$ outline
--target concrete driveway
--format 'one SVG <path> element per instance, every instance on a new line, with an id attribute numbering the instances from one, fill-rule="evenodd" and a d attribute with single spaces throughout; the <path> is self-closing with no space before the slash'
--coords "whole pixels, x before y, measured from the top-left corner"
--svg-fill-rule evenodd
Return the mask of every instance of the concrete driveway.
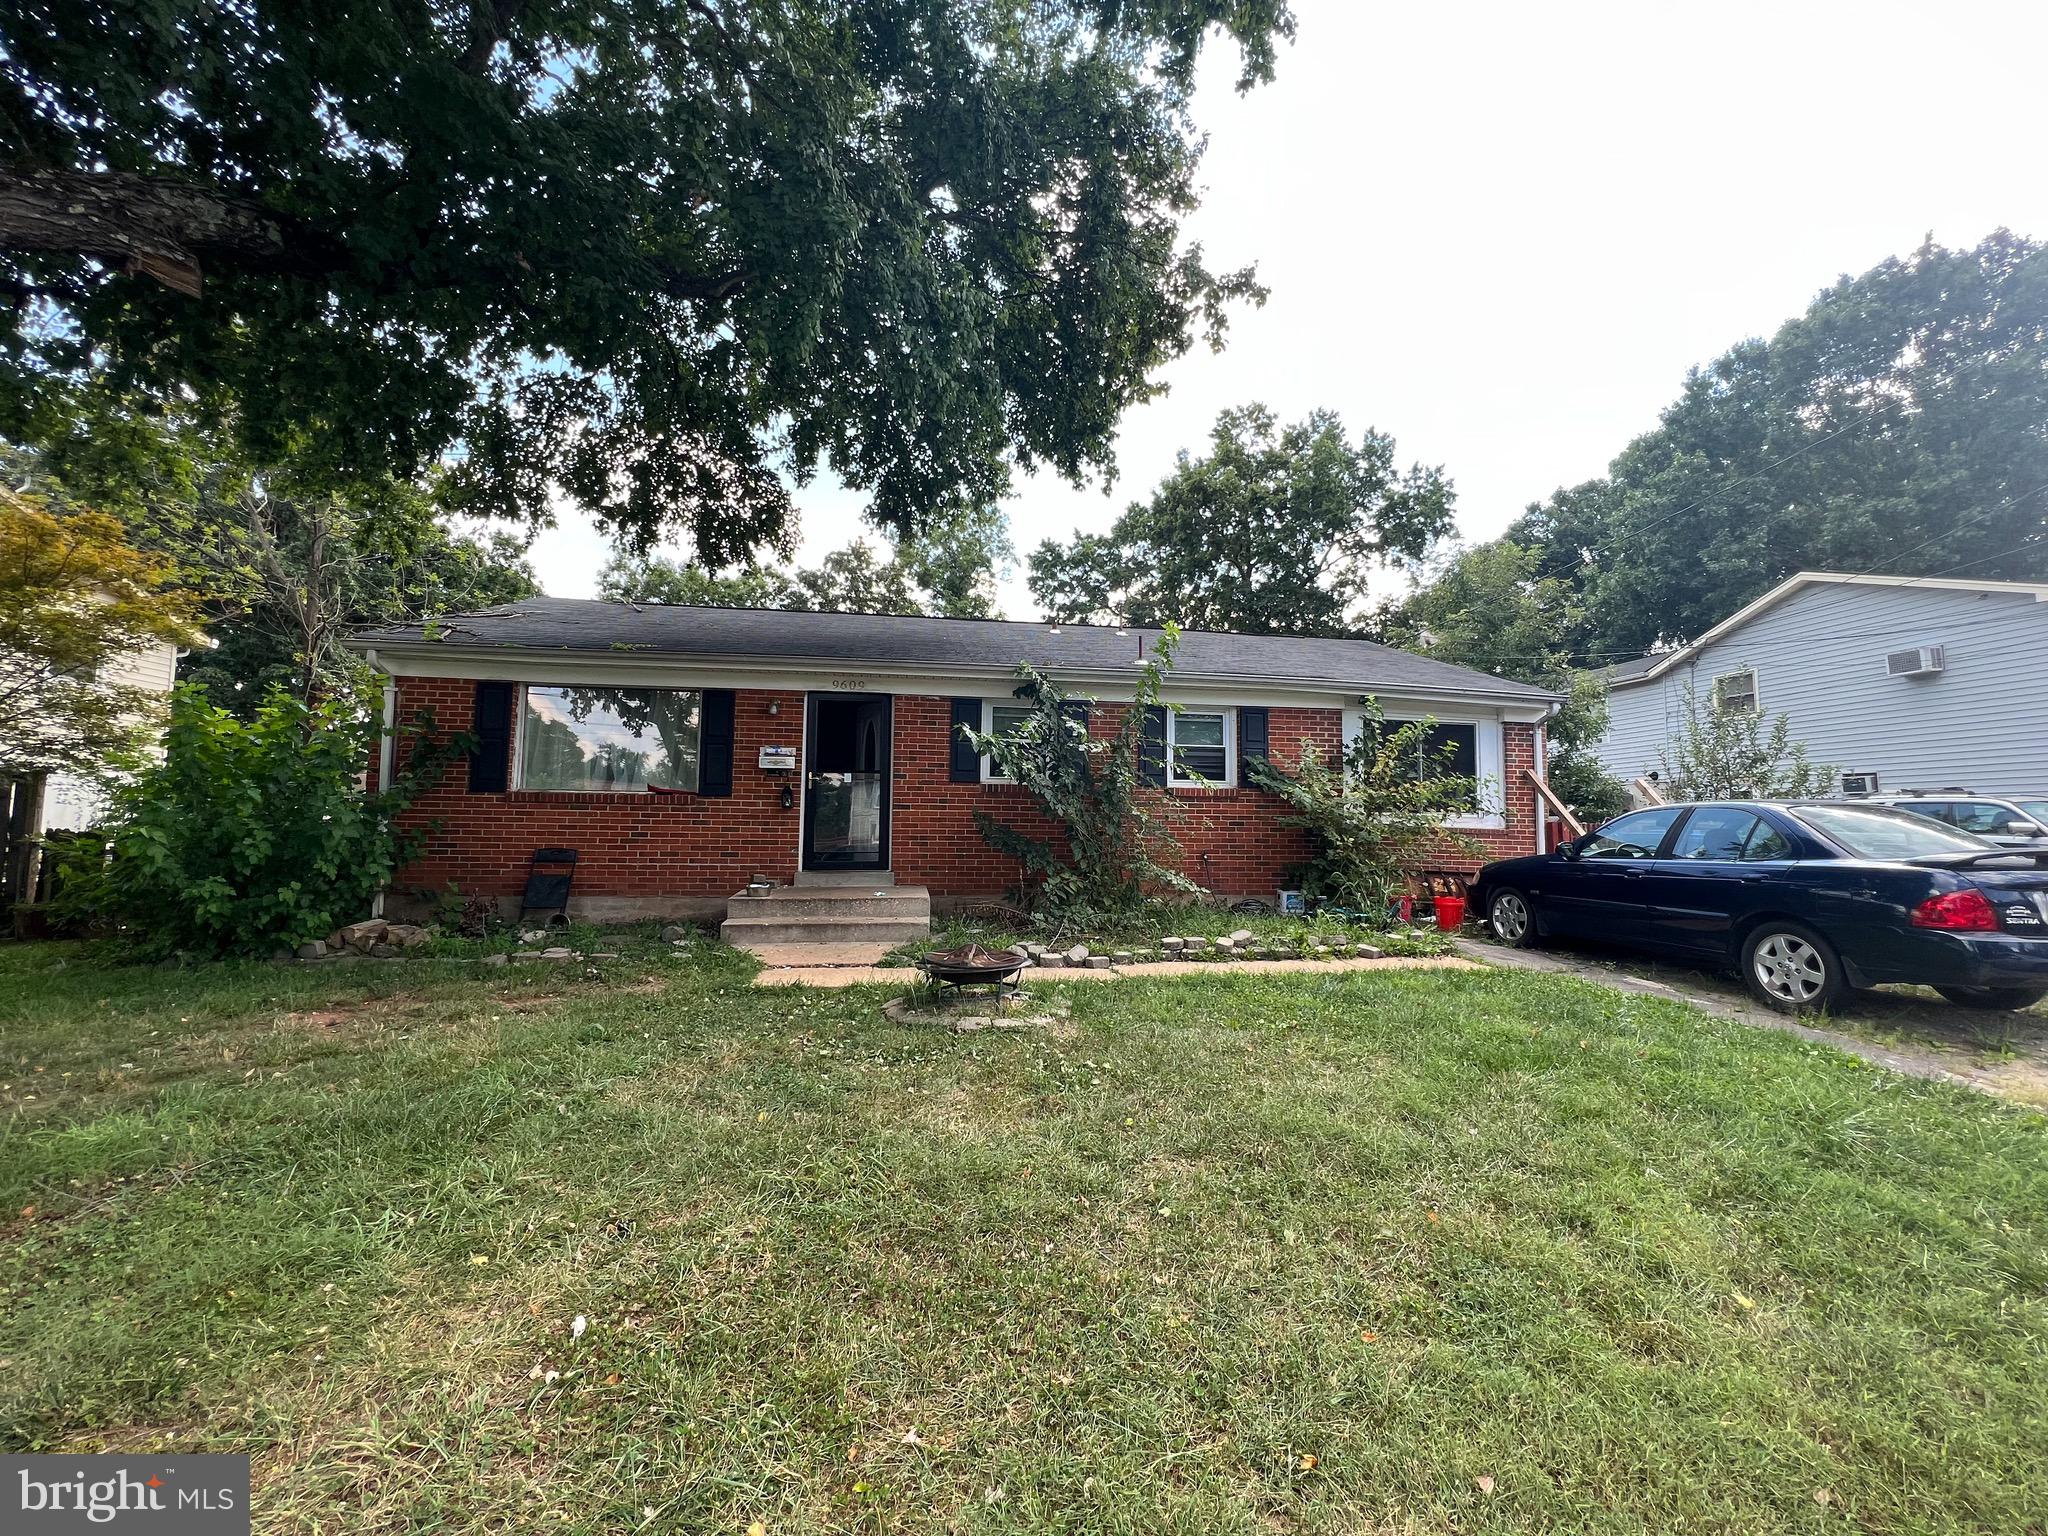
<path id="1" fill-rule="evenodd" d="M 2048 1109 L 2048 1002 L 2024 1013 L 1981 1012 L 1952 1005 L 1927 988 L 1887 987 L 1856 994 L 1844 1014 L 1799 1021 L 1755 1004 L 1733 973 L 1704 970 L 1630 951 L 1574 941 L 1556 941 L 1539 950 L 1514 950 L 1476 937 L 1460 936 L 1456 947 L 1468 957 L 1507 967 L 1574 974 L 1616 990 L 1688 1001 L 1717 1015 L 1831 1045 L 1892 1070 L 1919 1077 L 1952 1081 L 2039 1109 Z"/>

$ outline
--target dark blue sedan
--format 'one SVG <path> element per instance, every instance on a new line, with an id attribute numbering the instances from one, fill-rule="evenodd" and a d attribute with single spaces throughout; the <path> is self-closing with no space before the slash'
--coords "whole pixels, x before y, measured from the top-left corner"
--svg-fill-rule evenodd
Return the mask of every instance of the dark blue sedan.
<path id="1" fill-rule="evenodd" d="M 1547 855 L 1496 862 L 1479 871 L 1470 902 L 1498 941 L 1523 948 L 1553 935 L 1588 938 L 1676 956 L 1737 966 L 1751 993 L 1780 1012 L 1817 1011 L 1836 1007 L 1851 989 L 1895 982 L 1931 985 L 1956 1004 L 1993 1009 L 2027 1008 L 2048 995 L 2048 855 L 2015 851 L 1915 815 L 1864 804 L 1814 801 L 1678 803 L 1626 814 Z"/>

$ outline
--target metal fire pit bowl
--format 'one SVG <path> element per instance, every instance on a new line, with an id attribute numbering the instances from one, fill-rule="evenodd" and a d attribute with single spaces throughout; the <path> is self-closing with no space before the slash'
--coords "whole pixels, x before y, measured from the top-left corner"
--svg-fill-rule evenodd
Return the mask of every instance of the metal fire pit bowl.
<path id="1" fill-rule="evenodd" d="M 1006 951 L 994 951 L 976 943 L 957 949 L 930 953 L 917 963 L 926 977 L 938 985 L 958 989 L 976 985 L 993 986 L 998 997 L 1014 994 L 1020 989 L 1016 979 L 1025 963 L 1023 958 Z"/>

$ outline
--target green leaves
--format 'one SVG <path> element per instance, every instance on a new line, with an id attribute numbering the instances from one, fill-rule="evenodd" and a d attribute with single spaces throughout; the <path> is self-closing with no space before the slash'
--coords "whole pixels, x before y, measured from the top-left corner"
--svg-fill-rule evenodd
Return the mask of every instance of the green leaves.
<path id="1" fill-rule="evenodd" d="M 365 914 L 371 898 L 414 853 L 422 833 L 397 834 L 392 821 L 468 745 L 465 738 L 439 738 L 430 715 L 417 718 L 396 756 L 402 766 L 389 787 L 372 795 L 358 785 L 382 732 L 370 694 L 335 697 L 312 707 L 281 691 L 270 694 L 247 722 L 208 702 L 202 690 L 187 685 L 174 694 L 164 759 L 115 792 L 112 811 L 93 837 L 72 846 L 60 886 L 60 903 L 71 915 L 118 927 L 140 951 L 158 955 L 262 954 L 299 945 Z"/>
<path id="2" fill-rule="evenodd" d="M 1425 718 L 1388 729 L 1376 702 L 1369 699 L 1361 735 L 1336 762 L 1326 761 L 1313 744 L 1303 740 L 1293 766 L 1264 762 L 1252 767 L 1252 781 L 1282 798 L 1290 808 L 1282 823 L 1303 828 L 1309 836 L 1310 858 L 1299 874 L 1300 887 L 1309 898 L 1356 910 L 1380 912 L 1428 850 L 1476 849 L 1477 845 L 1448 828 L 1448 818 L 1471 810 L 1475 782 L 1451 772 L 1452 746 L 1429 747 L 1432 721 Z"/>
<path id="3" fill-rule="evenodd" d="M 989 845 L 1022 865 L 1026 898 L 1054 925 L 1131 912 L 1161 890 L 1197 895 L 1201 887 L 1174 867 L 1179 851 L 1166 820 L 1172 805 L 1144 787 L 1140 761 L 1146 713 L 1160 706 L 1160 691 L 1178 643 L 1178 631 L 1169 626 L 1142 668 L 1132 703 L 1123 707 L 1115 732 L 1102 737 L 1091 734 L 1085 699 L 1069 696 L 1029 664 L 1019 666 L 1017 695 L 1031 710 L 1017 730 L 1004 734 L 965 732 L 978 754 L 989 757 L 1005 777 L 1022 787 L 1053 833 L 1042 835 L 1038 823 L 1019 824 L 977 808 L 974 821 Z"/>
<path id="4" fill-rule="evenodd" d="M 1452 488 L 1439 469 L 1396 467 L 1392 438 L 1369 430 L 1353 445 L 1335 414 L 1321 410 L 1283 429 L 1263 405 L 1224 411 L 1213 430 L 1209 457 L 1184 455 L 1147 504 L 1133 503 L 1105 537 L 1078 534 L 1068 546 L 1046 540 L 1031 557 L 1030 589 L 1052 620 L 1069 622 L 1104 617 L 1147 626 L 1173 621 L 1186 627 L 1242 633 L 1334 635 L 1356 632 L 1372 573 L 1390 562 L 1419 557 L 1451 527 Z"/>
<path id="5" fill-rule="evenodd" d="M 1511 528 L 1508 536 L 1539 551 L 1542 573 L 1570 584 L 1582 611 L 1566 637 L 1579 659 L 1595 665 L 1695 637 L 1800 569 L 2035 580 L 2048 569 L 2048 432 L 2048 247 L 2000 230 L 1970 250 L 1932 244 L 1832 286 L 1770 339 L 1743 342 L 1691 375 L 1657 427 L 1628 445 L 1601 480 L 1555 494 Z"/>
<path id="6" fill-rule="evenodd" d="M 1200 138 L 1187 111 L 1197 57 L 1214 28 L 1243 48 L 1240 88 L 1267 77 L 1292 20 L 1281 0 L 1064 0 L 1027 6 L 956 0 L 792 0 L 771 6 L 584 0 L 550 4 L 341 8 L 312 21 L 280 0 L 111 22 L 95 7 L 33 5 L 0 18 L 0 62 L 23 177 L 0 202 L 0 276 L 34 298 L 0 319 L 0 435 L 38 441 L 98 390 L 198 408 L 259 464 L 298 454 L 315 482 L 415 472 L 447 456 L 449 504 L 470 513 L 540 517 L 555 486 L 642 548 L 681 532 L 713 569 L 789 540 L 787 487 L 828 465 L 899 531 L 953 502 L 994 502 L 1016 463 L 1080 479 L 1111 467 L 1117 418 L 1202 331 L 1217 340 L 1228 305 L 1262 296 L 1248 272 L 1216 272 L 1178 234 L 1197 197 Z"/>
<path id="7" fill-rule="evenodd" d="M 1832 765 L 1811 763 L 1805 745 L 1791 739 L 1789 718 L 1782 713 L 1768 718 L 1755 711 L 1731 711 L 1700 702 L 1689 682 L 1683 692 L 1683 711 L 1670 745 L 1659 754 L 1675 797 L 1689 799 L 1796 798 L 1831 793 L 1837 772 Z"/>

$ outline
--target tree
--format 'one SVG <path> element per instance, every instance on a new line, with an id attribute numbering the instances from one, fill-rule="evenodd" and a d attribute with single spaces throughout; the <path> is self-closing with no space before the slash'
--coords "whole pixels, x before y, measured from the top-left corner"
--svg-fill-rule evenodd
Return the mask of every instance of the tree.
<path id="1" fill-rule="evenodd" d="M 35 496 L 0 489 L 0 776 L 23 777 L 64 769 L 94 773 L 140 746 L 155 717 L 156 695 L 119 681 L 118 665 L 133 652 L 152 645 L 199 645 L 198 610 L 190 595 L 173 588 L 171 564 L 130 546 L 118 519 L 86 508 L 59 515 Z"/>
<path id="2" fill-rule="evenodd" d="M 425 842 L 424 829 L 398 830 L 396 817 L 425 789 L 437 783 L 469 739 L 436 736 L 430 715 L 417 716 L 391 784 L 371 792 L 360 781 L 383 731 L 368 691 L 338 695 L 311 707 L 281 690 L 270 693 L 246 721 L 210 704 L 200 691 L 186 685 L 173 695 L 164 757 L 115 790 L 111 810 L 95 838 L 68 849 L 59 889 L 65 915 L 114 926 L 144 954 L 263 954 L 296 947 L 366 914 L 372 898 Z"/>
<path id="3" fill-rule="evenodd" d="M 243 489 L 238 499 L 239 526 L 227 521 L 215 529 L 218 563 L 209 569 L 216 649 L 194 659 L 183 675 L 223 706 L 244 715 L 274 686 L 283 686 L 303 702 L 347 690 L 367 676 L 364 662 L 340 644 L 347 634 L 363 627 L 428 622 L 439 614 L 480 609 L 534 595 L 540 590 L 525 559 L 526 540 L 502 533 L 474 536 L 453 532 L 434 514 L 430 497 L 418 488 L 389 485 L 359 491 L 357 500 L 332 492 L 269 491 L 259 483 Z"/>
<path id="4" fill-rule="evenodd" d="M 1047 539 L 1032 555 L 1029 583 L 1033 595 L 1055 623 L 1099 619 L 1148 626 L 1176 622 L 1184 627 L 1258 634 L 1338 635 L 1355 631 L 1371 574 L 1389 561 L 1418 557 L 1451 526 L 1452 488 L 1439 469 L 1396 470 L 1392 438 L 1369 429 L 1354 446 L 1334 413 L 1320 410 L 1283 430 L 1265 407 L 1256 404 L 1221 413 L 1206 458 L 1184 453 L 1147 503 L 1132 503 L 1105 536 L 1078 533 L 1068 545 Z"/>
<path id="5" fill-rule="evenodd" d="M 524 558 L 528 539 L 502 532 L 472 535 L 453 530 L 438 514 L 431 486 L 379 478 L 355 481 L 338 490 L 309 490 L 293 467 L 254 469 L 233 459 L 227 442 L 187 421 L 151 422 L 120 411 L 88 417 L 47 449 L 0 451 L 0 472 L 34 486 L 55 507 L 92 504 L 120 516 L 130 539 L 174 570 L 176 583 L 198 597 L 200 618 L 213 644 L 186 657 L 180 675 L 204 688 L 215 703 L 246 716 L 273 686 L 284 686 L 303 700 L 350 685 L 367 674 L 361 661 L 338 644 L 346 632 L 370 625 L 411 623 L 533 596 L 539 589 Z"/>
<path id="6" fill-rule="evenodd" d="M 1310 900 L 1380 916 L 1427 851 L 1477 852 L 1477 844 L 1448 828 L 1448 821 L 1474 804 L 1476 782 L 1451 771 L 1452 746 L 1446 742 L 1431 761 L 1430 735 L 1434 722 L 1426 718 L 1388 730 L 1375 700 L 1360 737 L 1338 761 L 1326 762 L 1311 742 L 1304 741 L 1298 762 L 1289 769 L 1261 760 L 1251 770 L 1252 783 L 1279 796 L 1290 808 L 1281 823 L 1305 829 L 1311 850 L 1307 862 L 1290 876 Z"/>
<path id="7" fill-rule="evenodd" d="M 1540 573 L 1567 581 L 1579 595 L 1584 616 L 1570 638 L 1578 659 L 1598 662 L 1692 639 L 1800 569 L 2040 579 L 2048 563 L 2048 246 L 1999 230 L 1971 250 L 1948 250 L 1929 241 L 1913 254 L 1836 283 L 1767 341 L 1747 340 L 1692 375 L 1658 427 L 1626 447 L 1604 479 L 1555 494 L 1509 529 L 1510 539 L 1541 551 Z"/>
<path id="8" fill-rule="evenodd" d="M 1564 693 L 1567 700 L 1548 724 L 1550 752 L 1546 772 L 1552 788 L 1586 818 L 1601 821 L 1627 808 L 1627 791 L 1604 767 L 1594 753 L 1609 723 L 1606 693 L 1596 674 L 1572 665 L 1572 637 L 1583 624 L 1580 593 L 1562 577 L 1541 574 L 1540 553 L 1506 538 L 1463 548 L 1438 567 L 1430 579 L 1384 616 L 1382 633 L 1389 642 L 1425 655 Z"/>
<path id="9" fill-rule="evenodd" d="M 1701 707 L 1689 682 L 1684 690 L 1677 734 L 1660 754 L 1665 778 L 1677 797 L 1687 799 L 1796 798 L 1828 794 L 1835 780 L 1834 766 L 1810 763 L 1805 745 L 1791 740 L 1789 717 L 1783 713 L 1768 718 L 1757 712 Z"/>
<path id="10" fill-rule="evenodd" d="M 254 0 L 198 7 L 30 5 L 0 12 L 0 282 L 9 296 L 0 366 L 0 435 L 36 442 L 103 390 L 191 408 L 232 426 L 241 458 L 261 465 L 304 454 L 338 475 L 411 477 L 459 447 L 445 490 L 459 511 L 540 516 L 555 486 L 644 549 L 663 531 L 687 532 L 712 568 L 789 541 L 788 488 L 827 464 L 897 530 L 956 498 L 993 501 L 1016 463 L 1079 479 L 1111 467 L 1117 418 L 1201 332 L 1218 345 L 1232 300 L 1263 297 L 1249 270 L 1219 274 L 1178 235 L 1198 199 L 1191 97 L 1199 53 L 1212 26 L 1241 48 L 1240 90 L 1272 77 L 1275 45 L 1294 25 L 1283 0 L 866 0 L 510 0 L 321 8 Z"/>
<path id="11" fill-rule="evenodd" d="M 1020 861 L 1038 917 L 1055 927 L 1129 914 L 1159 891 L 1198 895 L 1201 887 L 1174 867 L 1179 855 L 1166 818 L 1172 803 L 1155 801 L 1144 786 L 1145 718 L 1156 707 L 1180 637 L 1169 625 L 1140 669 L 1133 698 L 1110 738 L 1092 736 L 1085 715 L 1068 708 L 1088 701 L 1068 694 L 1028 663 L 1019 665 L 1016 695 L 1030 711 L 1015 730 L 999 734 L 962 729 L 977 754 L 989 757 L 1007 779 L 1021 787 L 1057 832 L 1040 837 L 982 809 L 975 812 L 976 825 L 993 850 Z"/>
<path id="12" fill-rule="evenodd" d="M 863 538 L 827 555 L 817 567 L 786 572 L 752 563 L 721 574 L 654 556 L 616 555 L 600 575 L 600 594 L 608 599 L 701 606 L 972 617 L 994 617 L 997 575 L 1014 558 L 1003 513 L 993 508 L 951 515 L 925 533 L 898 541 L 886 558 Z"/>

